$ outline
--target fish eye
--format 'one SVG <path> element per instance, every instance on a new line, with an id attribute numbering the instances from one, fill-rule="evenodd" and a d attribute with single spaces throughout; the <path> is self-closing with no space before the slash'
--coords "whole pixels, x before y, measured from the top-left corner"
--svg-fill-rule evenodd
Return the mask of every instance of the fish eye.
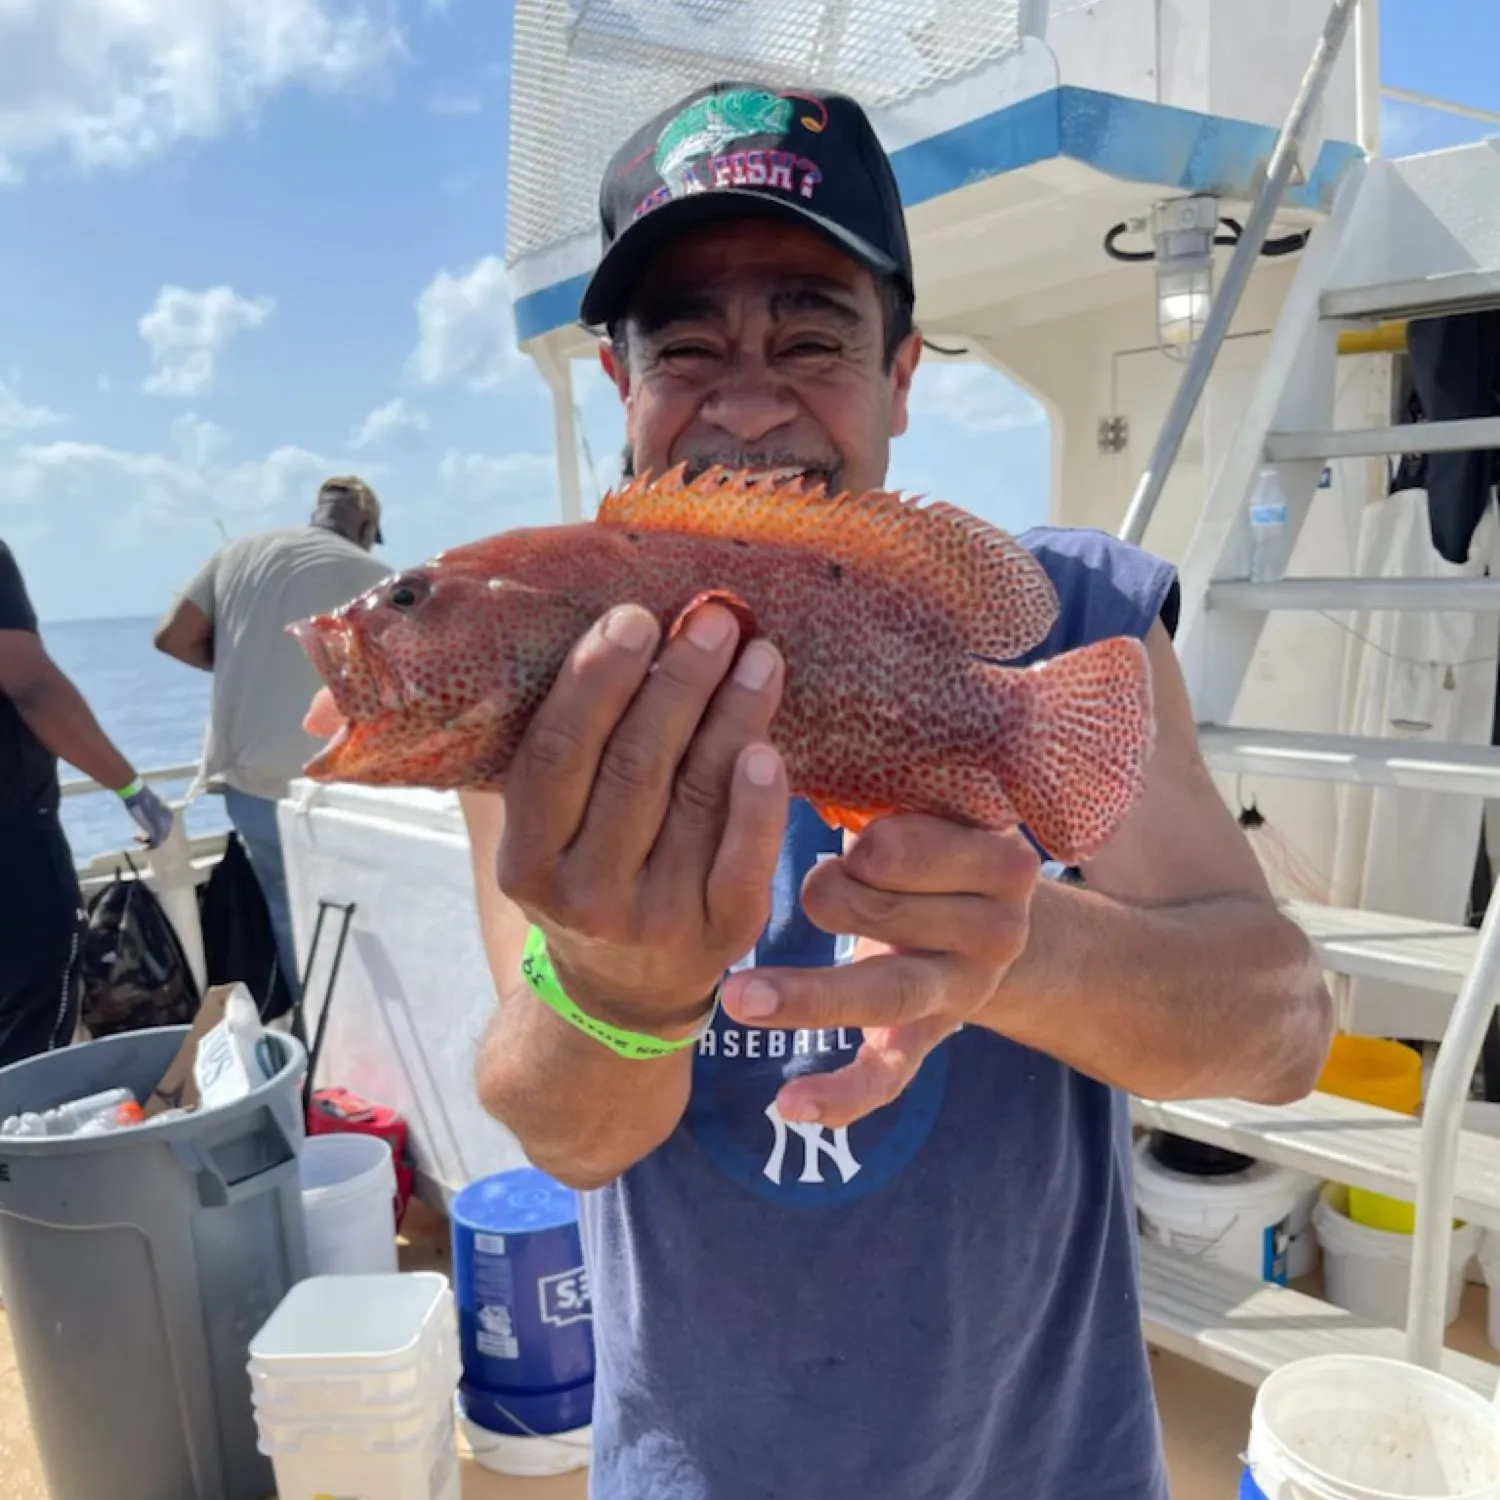
<path id="1" fill-rule="evenodd" d="M 428 586 L 422 578 L 412 575 L 402 575 L 392 580 L 387 589 L 386 603 L 399 610 L 408 610 L 414 608 L 428 595 Z"/>

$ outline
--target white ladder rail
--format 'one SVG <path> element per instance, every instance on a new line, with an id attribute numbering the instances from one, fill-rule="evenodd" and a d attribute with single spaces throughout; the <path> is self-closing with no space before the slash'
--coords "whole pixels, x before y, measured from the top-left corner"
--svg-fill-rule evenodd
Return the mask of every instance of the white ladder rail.
<path id="1" fill-rule="evenodd" d="M 1462 1113 L 1500 990 L 1500 893 L 1493 893 L 1488 903 L 1473 963 L 1465 979 L 1438 1050 L 1423 1106 L 1406 1338 L 1406 1358 L 1433 1370 L 1441 1368 L 1446 1322 L 1446 1293 Z"/>
<path id="2" fill-rule="evenodd" d="M 1333 419 L 1337 333 L 1319 317 L 1320 299 L 1358 205 L 1368 169 L 1362 160 L 1351 163 L 1337 193 L 1329 219 L 1308 243 L 1287 292 L 1249 402 L 1212 479 L 1206 504 L 1181 560 L 1182 605 L 1177 637 L 1178 653 L 1198 718 L 1226 724 L 1264 626 L 1264 612 L 1210 610 L 1209 591 L 1215 583 L 1245 581 L 1248 570 L 1248 531 L 1244 501 L 1262 467 L 1267 436 L 1284 413 L 1297 412 L 1327 426 Z M 1316 494 L 1323 464 L 1312 460 L 1296 468 L 1297 483 L 1292 484 L 1294 465 L 1282 465 L 1288 512 L 1281 563 L 1289 556 Z M 1229 658 L 1216 677 L 1205 671 L 1209 655 Z"/>
<path id="3" fill-rule="evenodd" d="M 1331 294 L 1330 286 L 1354 224 L 1378 231 L 1386 180 L 1368 204 L 1369 162 L 1361 159 L 1346 173 L 1329 220 L 1311 239 L 1286 298 L 1252 399 L 1216 474 L 1182 565 L 1183 609 L 1176 639 L 1197 718 L 1227 725 L 1259 640 L 1278 586 L 1249 584 L 1245 501 L 1263 464 L 1275 464 L 1287 496 L 1288 516 L 1273 562 L 1284 569 L 1308 515 L 1324 459 L 1389 453 L 1407 447 L 1413 435 L 1391 429 L 1344 433 L 1333 422 L 1338 323 L 1386 313 L 1376 286 Z M 1445 1367 L 1446 1287 L 1464 1105 L 1500 992 L 1500 895 L 1492 896 L 1441 1040 L 1418 1129 L 1415 1227 L 1403 1351 L 1409 1361 L 1436 1371 Z M 1140 544 L 1219 353 L 1222 339 L 1254 262 L 1259 236 L 1247 227 L 1226 279 L 1227 307 L 1215 306 L 1131 503 L 1121 537 Z M 1294 137 L 1306 122 L 1353 15 L 1360 18 L 1362 63 L 1376 14 L 1371 0 L 1334 0 L 1320 45 L 1279 140 L 1256 211 L 1274 207 L 1286 183 L 1277 176 L 1295 153 Z M 1491 446 L 1499 422 L 1444 425 L 1417 438 L 1424 451 Z M 1406 297 L 1414 310 L 1439 311 L 1445 285 L 1412 285 Z M 1488 298 L 1500 271 L 1480 265 L 1465 281 L 1469 300 Z M 1425 582 L 1411 581 L 1397 607 L 1438 607 Z M 1234 603 L 1212 595 L 1216 584 L 1249 595 Z M 1331 579 L 1302 586 L 1309 606 Z M 1372 588 L 1361 581 L 1350 585 L 1351 602 Z M 1474 607 L 1494 608 L 1490 596 L 1473 599 Z"/>
<path id="4" fill-rule="evenodd" d="M 1361 0 L 1333 0 L 1321 35 L 1271 154 L 1263 183 L 1226 270 L 1222 286 L 1211 302 L 1203 331 L 1166 416 L 1119 533 L 1124 540 L 1137 544 L 1143 539 L 1206 386 L 1288 186 L 1301 163 L 1302 149 Z"/>

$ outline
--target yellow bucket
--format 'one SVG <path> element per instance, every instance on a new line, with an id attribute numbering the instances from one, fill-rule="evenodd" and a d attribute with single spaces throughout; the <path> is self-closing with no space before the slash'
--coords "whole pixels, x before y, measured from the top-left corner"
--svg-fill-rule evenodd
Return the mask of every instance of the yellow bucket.
<path id="1" fill-rule="evenodd" d="M 1383 1194 L 1351 1186 L 1348 1190 L 1348 1208 L 1350 1220 L 1368 1227 L 1392 1233 L 1413 1234 L 1415 1223 L 1415 1204 Z"/>
<path id="2" fill-rule="evenodd" d="M 1402 1043 L 1382 1038 L 1337 1034 L 1317 1085 L 1319 1091 L 1414 1116 L 1420 1108 L 1422 1088 L 1422 1060 L 1419 1051 Z M 1368 1190 L 1350 1187 L 1348 1209 L 1352 1221 L 1388 1232 L 1409 1234 L 1414 1230 L 1415 1204 Z"/>
<path id="3" fill-rule="evenodd" d="M 1422 1089 L 1422 1061 L 1420 1052 L 1406 1044 L 1382 1038 L 1341 1034 L 1334 1037 L 1328 1058 L 1316 1086 L 1318 1091 L 1359 1101 L 1405 1114 L 1415 1115 L 1420 1108 Z"/>

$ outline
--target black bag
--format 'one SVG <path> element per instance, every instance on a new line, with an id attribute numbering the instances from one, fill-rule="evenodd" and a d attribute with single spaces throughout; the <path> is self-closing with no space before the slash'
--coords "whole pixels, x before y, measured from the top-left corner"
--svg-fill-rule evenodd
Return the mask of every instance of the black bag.
<path id="1" fill-rule="evenodd" d="M 209 986 L 243 982 L 252 993 L 264 1021 L 276 1020 L 292 1008 L 293 988 L 280 968 L 268 909 L 257 878 L 238 833 L 228 833 L 222 858 L 216 863 L 207 882 L 199 888 L 199 905 Z"/>
<path id="2" fill-rule="evenodd" d="M 127 855 L 132 875 L 127 879 L 120 874 L 89 901 L 87 926 L 80 951 L 79 968 L 82 991 L 80 1020 L 94 1038 L 147 1028 L 191 1024 L 202 1000 L 183 947 L 166 913 Z"/>

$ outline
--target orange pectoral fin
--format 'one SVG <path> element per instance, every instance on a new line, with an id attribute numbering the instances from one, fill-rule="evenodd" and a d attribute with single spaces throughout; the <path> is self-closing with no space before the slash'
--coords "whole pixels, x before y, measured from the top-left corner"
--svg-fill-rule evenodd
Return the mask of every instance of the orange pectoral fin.
<path id="1" fill-rule="evenodd" d="M 822 820 L 831 828 L 842 829 L 858 834 L 879 818 L 894 813 L 894 808 L 855 809 L 810 800 L 810 804 Z"/>
<path id="2" fill-rule="evenodd" d="M 709 603 L 716 603 L 730 610 L 739 624 L 741 642 L 747 641 L 757 633 L 757 622 L 753 611 L 743 598 L 731 591 L 719 589 L 708 589 L 696 594 L 679 613 L 669 628 L 668 639 L 675 638 L 684 627 L 687 619 L 695 610 Z"/>

